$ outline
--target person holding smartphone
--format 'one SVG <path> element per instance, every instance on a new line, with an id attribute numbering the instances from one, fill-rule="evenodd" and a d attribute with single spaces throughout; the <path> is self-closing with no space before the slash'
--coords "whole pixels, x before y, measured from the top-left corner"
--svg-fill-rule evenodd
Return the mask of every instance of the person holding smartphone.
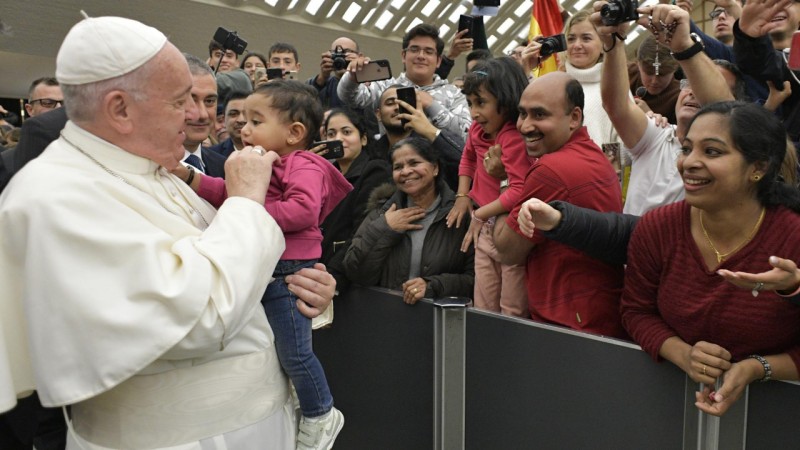
<path id="1" fill-rule="evenodd" d="M 307 84 L 313 86 L 318 91 L 320 100 L 324 109 L 333 108 L 340 108 L 345 106 L 344 102 L 339 98 L 336 91 L 340 80 L 346 70 L 349 63 L 360 55 L 359 48 L 357 42 L 347 37 L 339 37 L 332 42 L 328 50 L 321 54 L 319 73 L 313 76 L 307 80 Z"/>
<path id="2" fill-rule="evenodd" d="M 416 107 L 416 97 L 413 105 L 403 100 L 398 92 L 405 88 L 397 83 L 385 89 L 382 94 L 375 115 L 383 128 L 386 132 L 375 142 L 373 158 L 389 161 L 389 149 L 398 142 L 409 137 L 420 137 L 429 141 L 439 154 L 443 179 L 454 192 L 458 189 L 458 167 L 465 142 L 461 135 L 446 129 L 439 129 L 432 124 L 422 109 Z"/>
<path id="3" fill-rule="evenodd" d="M 439 34 L 438 28 L 429 24 L 419 24 L 407 32 L 403 38 L 401 55 L 405 69 L 398 77 L 369 83 L 369 85 L 357 83 L 358 75 L 371 60 L 367 57 L 361 56 L 351 61 L 337 88 L 338 95 L 348 106 L 367 109 L 376 107 L 382 94 L 387 87 L 397 84 L 404 86 L 413 86 L 418 92 L 418 106 L 436 128 L 457 133 L 464 139 L 471 120 L 465 96 L 461 91 L 434 73 L 441 63 L 444 43 Z"/>

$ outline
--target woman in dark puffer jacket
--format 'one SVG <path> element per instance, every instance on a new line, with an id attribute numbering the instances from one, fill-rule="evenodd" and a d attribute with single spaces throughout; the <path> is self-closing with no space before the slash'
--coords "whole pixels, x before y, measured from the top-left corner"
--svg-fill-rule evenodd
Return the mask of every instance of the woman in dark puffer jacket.
<path id="1" fill-rule="evenodd" d="M 378 286 L 402 291 L 405 303 L 413 304 L 423 297 L 434 298 L 449 296 L 472 297 L 474 276 L 473 248 L 466 253 L 460 251 L 461 242 L 470 224 L 463 220 L 460 227 L 447 228 L 446 217 L 455 202 L 455 194 L 440 177 L 438 158 L 428 141 L 410 137 L 399 142 L 391 149 L 393 186 L 389 185 L 376 189 L 371 198 L 367 216 L 358 229 L 344 258 L 344 270 L 351 281 L 362 286 Z"/>

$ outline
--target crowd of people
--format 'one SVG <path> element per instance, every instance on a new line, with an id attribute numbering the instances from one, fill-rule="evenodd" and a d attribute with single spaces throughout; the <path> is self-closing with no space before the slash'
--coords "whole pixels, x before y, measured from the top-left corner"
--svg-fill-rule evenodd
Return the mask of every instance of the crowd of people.
<path id="1" fill-rule="evenodd" d="M 330 449 L 345 421 L 312 348 L 311 328 L 329 325 L 333 302 L 352 285 L 392 288 L 410 306 L 425 298 L 470 297 L 475 308 L 635 342 L 656 360 L 668 360 L 704 386 L 696 396 L 698 410 L 722 416 L 752 381 L 800 380 L 800 249 L 787 229 L 800 224 L 797 147 L 800 136 L 800 81 L 788 65 L 791 37 L 800 24 L 800 2 L 717 0 L 710 15 L 714 36 L 705 35 L 692 20 L 692 2 L 681 0 L 638 8 L 638 20 L 611 24 L 600 14 L 605 1 L 569 16 L 564 29 L 565 52 L 555 55 L 562 70 L 540 75 L 542 42 L 538 37 L 520 44 L 507 56 L 492 55 L 479 16 L 471 36 L 459 31 L 447 46 L 433 24 L 418 24 L 406 32 L 399 50 L 404 70 L 394 78 L 363 83 L 357 78 L 372 60 L 351 37 L 339 37 L 320 55 L 319 72 L 302 82 L 298 51 L 288 42 L 243 55 L 212 40 L 205 58 L 180 52 L 162 32 L 135 21 L 114 17 L 86 18 L 69 31 L 58 53 L 55 76 L 36 79 L 28 92 L 27 120 L 0 155 L 0 287 L 0 411 L 12 408 L 18 396 L 37 390 L 0 421 L 18 440 L 77 449 L 142 448 L 271 448 Z M 637 25 L 648 33 L 632 61 L 627 60 L 625 37 Z M 467 73 L 450 83 L 449 72 L 463 54 Z M 14 424 L 32 420 L 42 425 L 22 433 Z M 415 102 L 399 94 L 411 87 Z"/>

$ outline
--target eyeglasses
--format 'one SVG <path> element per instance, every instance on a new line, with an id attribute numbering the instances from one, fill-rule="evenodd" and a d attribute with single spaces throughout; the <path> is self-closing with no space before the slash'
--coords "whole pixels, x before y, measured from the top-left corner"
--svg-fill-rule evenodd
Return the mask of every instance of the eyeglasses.
<path id="1" fill-rule="evenodd" d="M 723 8 L 719 8 L 721 9 L 716 9 L 710 12 L 709 15 L 710 19 L 714 20 L 724 13 L 725 13 L 727 17 L 728 14 L 727 11 Z"/>
<path id="2" fill-rule="evenodd" d="M 687 89 L 691 89 L 691 85 L 690 84 L 689 79 L 681 79 L 680 82 L 680 89 L 682 90 Z"/>
<path id="3" fill-rule="evenodd" d="M 415 55 L 422 53 L 426 56 L 436 56 L 437 54 L 436 49 L 428 47 L 424 48 L 417 46 L 409 46 L 403 50 Z"/>
<path id="4" fill-rule="evenodd" d="M 29 101 L 30 104 L 40 103 L 42 107 L 50 109 L 56 108 L 58 106 L 63 106 L 63 99 L 59 100 L 47 98 L 38 99 Z"/>

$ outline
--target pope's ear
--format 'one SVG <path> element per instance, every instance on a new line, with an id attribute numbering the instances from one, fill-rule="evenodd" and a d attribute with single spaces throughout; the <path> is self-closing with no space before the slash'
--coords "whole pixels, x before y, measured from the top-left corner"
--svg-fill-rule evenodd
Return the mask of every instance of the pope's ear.
<path id="1" fill-rule="evenodd" d="M 129 134 L 134 131 L 134 127 L 131 106 L 134 104 L 133 99 L 128 93 L 120 90 L 112 90 L 103 97 L 101 107 L 98 112 L 104 115 L 107 123 L 118 133 L 123 134 Z"/>

